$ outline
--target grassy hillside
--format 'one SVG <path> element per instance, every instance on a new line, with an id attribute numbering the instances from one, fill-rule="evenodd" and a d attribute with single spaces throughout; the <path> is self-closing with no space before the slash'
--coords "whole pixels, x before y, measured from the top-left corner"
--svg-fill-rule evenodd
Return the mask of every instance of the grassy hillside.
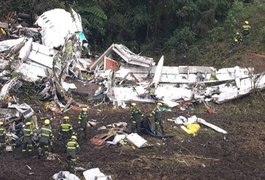
<path id="1" fill-rule="evenodd" d="M 239 31 L 244 21 L 248 20 L 252 28 L 251 32 L 246 41 L 240 44 L 232 50 L 233 38 L 233 33 L 229 33 L 230 31 L 229 27 L 226 22 L 218 25 L 205 37 L 196 42 L 196 46 L 192 47 L 189 53 L 180 55 L 177 58 L 177 65 L 191 65 L 212 66 L 216 68 L 221 68 L 237 66 L 244 67 L 254 67 L 255 73 L 259 73 L 265 71 L 265 16 L 263 15 L 265 11 L 265 2 L 258 1 L 253 3 L 245 4 L 239 13 L 240 16 L 235 17 L 234 29 Z M 259 92 L 253 92 L 249 95 L 223 104 L 221 105 L 211 104 L 215 109 L 217 113 L 233 114 L 237 115 L 242 114 L 262 114 L 264 110 L 265 100 L 265 94 L 264 90 Z M 205 113 L 205 109 L 204 105 L 196 105 L 196 112 Z M 167 58 L 171 58 L 171 54 L 165 57 Z"/>
<path id="2" fill-rule="evenodd" d="M 200 60 L 198 61 L 200 64 L 204 64 L 213 65 L 219 67 L 238 65 L 241 66 L 256 66 L 256 63 L 260 66 L 259 59 L 260 58 L 248 56 L 248 52 L 254 52 L 258 54 L 265 54 L 265 43 L 264 39 L 265 31 L 265 18 L 263 14 L 265 10 L 265 2 L 256 2 L 251 4 L 244 4 L 244 7 L 239 11 L 243 11 L 237 14 L 241 15 L 235 17 L 235 22 L 233 25 L 234 30 L 239 31 L 244 21 L 247 20 L 249 21 L 252 28 L 251 32 L 246 41 L 239 45 L 231 52 L 233 41 L 233 34 L 229 33 L 231 27 L 224 23 L 210 32 L 208 37 L 198 42 L 198 46 L 200 50 Z M 220 40 L 215 42 L 214 37 L 219 35 Z M 251 59 L 253 61 L 247 61 L 247 59 Z M 256 58 L 257 62 L 255 62 Z"/>

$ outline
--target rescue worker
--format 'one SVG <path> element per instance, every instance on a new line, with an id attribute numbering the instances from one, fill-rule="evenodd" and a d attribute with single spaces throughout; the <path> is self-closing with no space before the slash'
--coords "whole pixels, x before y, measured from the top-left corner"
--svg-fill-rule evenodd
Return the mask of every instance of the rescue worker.
<path id="1" fill-rule="evenodd" d="M 244 42 L 243 41 L 243 40 L 242 36 L 240 32 L 236 32 L 235 37 L 237 39 L 238 43 Z"/>
<path id="2" fill-rule="evenodd" d="M 69 118 L 68 116 L 64 116 L 63 119 L 63 121 L 60 126 L 60 135 L 64 145 L 66 144 L 72 135 L 73 131 L 73 127 L 72 126 L 69 122 Z"/>
<path id="3" fill-rule="evenodd" d="M 249 35 L 251 28 L 250 23 L 249 25 L 249 21 L 244 21 L 244 24 L 243 24 L 241 32 L 242 32 L 243 37 L 247 37 L 245 36 Z"/>
<path id="4" fill-rule="evenodd" d="M 233 39 L 235 45 L 236 45 L 240 42 L 239 41 L 235 36 Z"/>
<path id="5" fill-rule="evenodd" d="M 243 42 L 243 38 L 241 34 L 238 32 L 236 32 L 235 36 L 233 38 L 233 42 L 231 47 L 231 51 L 235 50 L 240 44 L 241 43 Z"/>
<path id="6" fill-rule="evenodd" d="M 50 121 L 49 119 L 45 119 L 44 122 L 43 126 L 41 127 L 39 137 L 40 137 L 39 142 L 39 159 L 40 157 L 43 152 L 52 151 L 52 144 L 54 137 L 52 131 L 51 124 L 50 126 Z"/>
<path id="7" fill-rule="evenodd" d="M 155 100 L 157 100 L 156 95 L 155 93 L 156 89 L 154 85 L 153 84 L 150 88 L 149 94 L 150 92 L 150 97 Z"/>
<path id="8" fill-rule="evenodd" d="M 0 40 L 2 40 L 6 39 L 7 35 L 8 35 L 6 30 L 5 29 L 0 27 Z"/>
<path id="9" fill-rule="evenodd" d="M 134 133 L 140 133 L 141 131 L 141 124 L 143 115 L 141 111 L 137 106 L 136 108 L 136 103 L 132 102 L 131 105 L 131 113 L 130 111 L 131 117 L 130 115 L 131 123 L 131 131 Z"/>
<path id="10" fill-rule="evenodd" d="M 156 132 L 158 132 L 158 125 L 160 128 L 161 134 L 164 135 L 164 130 L 162 116 L 162 103 L 160 102 L 158 102 L 156 106 L 153 110 L 151 114 L 149 115 L 152 116 L 154 118 L 155 128 Z"/>
<path id="11" fill-rule="evenodd" d="M 5 145 L 5 141 L 6 131 L 4 127 L 4 122 L 2 121 L 0 121 L 0 147 L 4 146 Z"/>
<path id="12" fill-rule="evenodd" d="M 83 130 L 84 136 L 85 139 L 87 136 L 87 131 L 86 133 L 87 128 L 88 118 L 87 108 L 82 108 L 82 111 L 79 115 L 78 120 L 79 128 L 82 132 Z"/>
<path id="13" fill-rule="evenodd" d="M 33 132 L 31 128 L 31 122 L 26 122 L 25 126 L 23 130 L 24 137 L 23 139 L 22 152 L 28 151 L 29 152 L 33 151 L 32 150 L 32 142 Z"/>
<path id="14" fill-rule="evenodd" d="M 69 170 L 73 169 L 75 167 L 77 160 L 77 153 L 80 149 L 79 145 L 77 141 L 77 136 L 74 135 L 70 137 L 72 138 L 67 142 L 66 146 L 67 150 L 67 158 Z"/>

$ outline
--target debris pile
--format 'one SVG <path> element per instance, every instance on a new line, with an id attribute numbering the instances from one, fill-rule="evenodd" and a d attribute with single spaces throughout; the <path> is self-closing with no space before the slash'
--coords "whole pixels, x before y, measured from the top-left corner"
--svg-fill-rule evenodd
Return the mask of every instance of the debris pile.
<path id="1" fill-rule="evenodd" d="M 182 129 L 189 134 L 191 134 L 195 136 L 197 131 L 200 129 L 200 125 L 198 124 L 201 124 L 213 129 L 214 130 L 221 133 L 226 134 L 228 132 L 218 127 L 217 126 L 210 123 L 201 118 L 199 118 L 195 115 L 194 115 L 188 118 L 184 117 L 185 116 L 180 116 L 176 118 L 168 119 L 168 121 L 171 121 L 177 124 L 181 125 L 181 129 Z"/>
<path id="2" fill-rule="evenodd" d="M 115 105 L 126 109 L 126 103 L 131 101 L 138 102 L 160 103 L 166 105 L 158 111 L 169 111 L 173 106 L 182 109 L 191 107 L 194 102 L 204 103 L 209 114 L 213 114 L 214 110 L 207 103 L 212 102 L 219 104 L 245 95 L 255 90 L 265 89 L 265 73 L 255 74 L 253 67 L 242 68 L 237 66 L 228 68 L 217 69 L 213 67 L 199 66 L 165 66 L 164 56 L 156 63 L 153 58 L 135 54 L 122 44 L 112 44 L 102 55 L 95 59 L 91 55 L 89 47 L 82 28 L 81 17 L 72 8 L 70 12 L 61 9 L 56 9 L 45 12 L 37 18 L 33 28 L 25 25 L 24 21 L 14 21 L 10 26 L 4 22 L 0 22 L 1 29 L 5 30 L 6 35 L 0 43 L 0 79 L 1 85 L 0 98 L 1 104 L 0 115 L 7 130 L 6 151 L 12 151 L 14 146 L 21 146 L 23 124 L 24 120 L 31 121 L 34 137 L 38 137 L 38 124 L 32 108 L 27 104 L 19 101 L 15 95 L 11 95 L 11 91 L 15 92 L 27 82 L 34 83 L 39 100 L 43 102 L 45 109 L 49 109 L 55 113 L 63 113 L 72 108 L 88 107 L 79 102 L 75 96 L 80 95 L 83 100 L 99 102 L 111 101 Z M 150 116 L 145 116 L 139 127 L 139 133 L 126 133 L 127 123 L 121 122 L 101 127 L 97 130 L 108 130 L 108 132 L 99 134 L 90 139 L 90 143 L 100 148 L 105 145 L 129 144 L 138 148 L 153 146 L 142 137 L 141 133 L 161 138 L 172 137 L 172 135 L 164 134 L 162 127 L 160 132 L 154 127 Z M 168 120 L 180 125 L 180 128 L 189 134 L 196 135 L 202 124 L 226 135 L 226 131 L 202 119 L 195 116 L 188 118 L 181 116 Z M 112 179 L 105 175 L 96 168 L 84 171 L 84 179 Z M 61 171 L 53 176 L 54 179 L 80 179 L 67 171 Z M 58 154 L 48 154 L 47 160 L 59 159 Z M 87 126 L 94 126 L 98 123 L 92 120 L 87 123 Z M 20 18 L 14 13 L 13 19 Z M 33 141 L 37 147 L 39 140 Z"/>
<path id="3" fill-rule="evenodd" d="M 1 66 L 2 72 L 0 76 L 2 80 L 10 80 L 8 88 L 2 88 L 1 95 L 1 100 L 5 97 L 12 86 L 18 79 L 39 83 L 39 95 L 41 100 L 45 101 L 53 99 L 57 107 L 57 112 L 64 112 L 72 106 L 77 104 L 74 98 L 72 98 L 73 94 L 79 94 L 86 95 L 88 100 L 102 100 L 102 102 L 109 100 L 114 102 L 120 106 L 125 105 L 121 102 L 133 101 L 146 102 L 154 102 L 159 100 L 171 107 L 180 106 L 186 101 L 195 102 L 202 102 L 206 103 L 211 101 L 219 104 L 239 97 L 247 94 L 254 90 L 264 88 L 264 74 L 254 74 L 254 67 L 242 68 L 238 67 L 224 68 L 218 70 L 213 67 L 199 66 L 164 66 L 164 56 L 161 57 L 157 64 L 152 58 L 135 54 L 122 44 L 112 44 L 97 60 L 92 60 L 90 54 L 88 46 L 84 46 L 87 42 L 82 30 L 81 17 L 72 9 L 70 13 L 62 9 L 56 9 L 45 12 L 38 17 L 33 27 L 25 27 L 20 24 L 13 29 L 7 29 L 10 34 L 17 32 L 25 31 L 29 33 L 20 33 L 10 39 L 6 40 L 0 42 Z M 34 37 L 37 32 L 39 38 Z M 64 28 L 60 28 L 63 22 Z M 14 79 L 11 78 L 15 75 Z"/>

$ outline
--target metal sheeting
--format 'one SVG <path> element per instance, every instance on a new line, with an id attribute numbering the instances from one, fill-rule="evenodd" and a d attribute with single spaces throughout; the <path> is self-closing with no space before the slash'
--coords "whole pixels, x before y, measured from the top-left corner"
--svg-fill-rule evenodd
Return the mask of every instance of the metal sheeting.
<path id="1" fill-rule="evenodd" d="M 72 8 L 72 14 L 68 12 L 63 9 L 52 9 L 54 10 L 47 11 L 42 14 L 37 20 L 35 24 L 36 24 L 42 28 L 41 30 L 42 40 L 43 44 L 51 48 L 62 46 L 65 44 L 65 39 L 67 39 L 73 34 L 77 32 L 82 32 L 82 27 L 81 18 Z"/>

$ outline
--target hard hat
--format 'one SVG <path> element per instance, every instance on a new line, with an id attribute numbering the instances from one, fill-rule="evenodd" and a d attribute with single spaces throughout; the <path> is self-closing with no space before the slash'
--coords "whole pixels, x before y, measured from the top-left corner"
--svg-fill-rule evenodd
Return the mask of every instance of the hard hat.
<path id="1" fill-rule="evenodd" d="M 63 119 L 65 120 L 69 120 L 69 116 L 64 116 Z"/>
<path id="2" fill-rule="evenodd" d="M 31 122 L 26 122 L 26 126 L 32 125 L 31 124 Z"/>
<path id="3" fill-rule="evenodd" d="M 241 33 L 237 32 L 236 31 L 236 35 L 239 35 Z"/>
<path id="4" fill-rule="evenodd" d="M 3 121 L 0 121 L 0 125 L 3 125 L 4 124 Z"/>
<path id="5" fill-rule="evenodd" d="M 250 23 L 248 21 L 244 21 L 246 22 L 244 23 L 248 25 Z"/>
<path id="6" fill-rule="evenodd" d="M 136 103 L 133 102 L 132 104 L 131 102 L 131 106 L 134 106 L 132 107 L 136 106 Z"/>
<path id="7" fill-rule="evenodd" d="M 72 134 L 71 139 L 73 139 L 77 140 L 77 136 L 73 135 Z"/>
<path id="8" fill-rule="evenodd" d="M 160 106 L 163 104 L 160 102 L 158 102 L 157 105 Z"/>
<path id="9" fill-rule="evenodd" d="M 45 125 L 49 125 L 50 124 L 50 120 L 49 119 L 45 119 L 44 122 Z"/>
<path id="10" fill-rule="evenodd" d="M 87 112 L 87 108 L 82 108 L 82 111 Z"/>

